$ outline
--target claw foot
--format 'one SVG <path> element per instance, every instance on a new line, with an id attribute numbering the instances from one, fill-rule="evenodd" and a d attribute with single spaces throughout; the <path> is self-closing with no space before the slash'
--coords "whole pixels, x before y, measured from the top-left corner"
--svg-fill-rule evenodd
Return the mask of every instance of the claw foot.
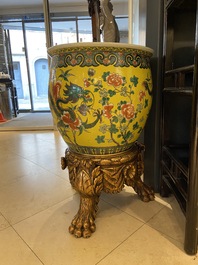
<path id="1" fill-rule="evenodd" d="M 153 201 L 155 197 L 154 195 L 154 191 L 148 186 L 143 182 L 141 181 L 136 181 L 133 186 L 133 188 L 138 195 L 142 201 L 146 202 Z"/>
<path id="2" fill-rule="evenodd" d="M 96 229 L 95 220 L 97 209 L 97 207 L 98 199 L 94 198 L 81 198 L 80 207 L 78 212 L 72 221 L 70 226 L 69 228 L 69 232 L 78 238 L 82 237 L 85 238 L 89 238 Z"/>

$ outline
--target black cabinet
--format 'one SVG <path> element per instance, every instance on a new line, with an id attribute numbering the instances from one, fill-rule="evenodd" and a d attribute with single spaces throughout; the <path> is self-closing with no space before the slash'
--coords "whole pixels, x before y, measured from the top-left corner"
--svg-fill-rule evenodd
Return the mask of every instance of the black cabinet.
<path id="1" fill-rule="evenodd" d="M 16 117 L 19 112 L 18 99 L 16 87 L 14 86 L 12 80 L 8 78 L 1 78 L 0 81 L 0 83 L 4 84 L 6 86 L 7 90 L 9 90 L 10 93 L 9 94 L 11 102 L 11 111 L 13 116 Z"/>
<path id="2" fill-rule="evenodd" d="M 198 234 L 198 141 L 198 0 L 170 0 L 164 2 L 164 57 L 162 103 L 162 111 L 161 150 L 161 169 L 162 174 L 161 179 L 161 196 L 167 196 L 172 192 L 177 199 L 186 218 L 185 245 L 185 249 L 188 254 L 194 254 L 197 252 Z"/>

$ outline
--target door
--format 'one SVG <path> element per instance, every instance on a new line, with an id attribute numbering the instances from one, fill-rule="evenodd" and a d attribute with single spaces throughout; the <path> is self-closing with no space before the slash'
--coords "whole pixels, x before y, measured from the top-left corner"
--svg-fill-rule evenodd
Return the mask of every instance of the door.
<path id="1" fill-rule="evenodd" d="M 37 97 L 39 97 L 46 98 L 48 95 L 48 83 L 49 77 L 48 64 L 48 60 L 46 59 L 38 59 L 35 63 L 35 73 L 36 79 Z"/>
<path id="2" fill-rule="evenodd" d="M 2 24 L 4 29 L 6 33 L 6 47 L 10 47 L 7 50 L 7 56 L 9 59 L 9 69 L 12 79 L 13 77 L 13 82 L 16 87 L 18 98 L 18 102 L 19 110 L 21 111 L 25 110 L 26 111 L 30 111 L 31 109 L 31 102 L 29 82 L 28 80 L 27 61 L 25 50 L 24 34 L 22 22 L 7 22 L 9 23 L 4 23 Z"/>
<path id="3" fill-rule="evenodd" d="M 23 99 L 24 97 L 22 82 L 21 73 L 20 62 L 13 62 L 14 77 L 15 87 L 16 85 L 17 95 L 18 99 Z"/>
<path id="4" fill-rule="evenodd" d="M 47 52 L 46 43 L 45 26 L 44 22 L 37 22 L 25 22 L 25 33 L 26 45 L 28 61 L 28 65 L 31 83 L 32 108 L 35 111 L 49 110 L 48 97 L 48 75 L 49 77 L 48 68 Z"/>

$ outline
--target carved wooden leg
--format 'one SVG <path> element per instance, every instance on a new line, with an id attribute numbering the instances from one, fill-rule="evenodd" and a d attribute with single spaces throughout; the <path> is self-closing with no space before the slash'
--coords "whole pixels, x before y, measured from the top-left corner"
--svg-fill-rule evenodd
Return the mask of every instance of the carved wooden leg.
<path id="1" fill-rule="evenodd" d="M 86 158 L 82 155 L 75 154 L 71 152 L 67 151 L 66 152 L 65 158 L 62 158 L 62 166 L 63 170 L 68 165 L 69 172 L 69 176 L 72 187 L 80 194 L 80 202 L 79 209 L 77 213 L 71 223 L 69 228 L 69 232 L 78 238 L 81 237 L 87 238 L 91 236 L 91 235 L 96 229 L 95 221 L 96 215 L 98 209 L 99 197 L 103 187 L 102 176 L 100 169 L 100 167 L 96 165 L 90 157 Z"/>
<path id="2" fill-rule="evenodd" d="M 99 201 L 99 197 L 95 196 L 91 197 L 85 197 L 81 196 L 80 201 L 80 206 L 78 212 L 72 221 L 70 227 L 69 226 L 69 231 L 72 235 L 73 233 L 75 237 L 82 237 L 86 238 L 90 237 L 93 232 L 95 232 L 96 228 L 95 221 L 97 210 L 97 206 Z"/>
<path id="3" fill-rule="evenodd" d="M 143 160 L 142 156 L 143 146 L 137 143 L 131 147 L 133 148 L 120 153 L 103 155 L 93 155 L 79 154 L 66 150 L 65 158 L 64 156 L 61 161 L 62 169 L 68 168 L 70 181 L 72 186 L 80 195 L 80 204 L 79 209 L 69 228 L 69 232 L 77 237 L 90 237 L 95 230 L 96 229 L 95 222 L 96 215 L 98 208 L 99 197 L 102 190 L 107 193 L 119 193 L 123 188 L 125 184 L 134 188 L 134 189 L 142 200 L 146 202 L 154 200 L 154 193 L 152 189 L 142 182 L 141 177 L 143 173 Z"/>
<path id="4" fill-rule="evenodd" d="M 155 196 L 154 195 L 154 191 L 141 180 L 141 177 L 144 171 L 144 167 L 143 156 L 142 154 L 144 150 L 144 146 L 142 144 L 138 143 L 136 143 L 137 149 L 137 153 L 135 157 L 135 160 L 130 162 L 130 163 L 125 169 L 125 184 L 132 187 L 139 196 L 140 197 L 142 201 L 147 202 L 154 200 Z"/>

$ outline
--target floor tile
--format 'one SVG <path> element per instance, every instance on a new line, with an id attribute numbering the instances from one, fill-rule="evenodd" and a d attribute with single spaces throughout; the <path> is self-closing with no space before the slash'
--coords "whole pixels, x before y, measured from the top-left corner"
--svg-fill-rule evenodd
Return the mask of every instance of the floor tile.
<path id="1" fill-rule="evenodd" d="M 184 244 L 185 218 L 174 196 L 167 198 L 162 198 L 159 194 L 155 194 L 155 201 L 147 203 L 142 202 L 132 188 L 127 186 L 118 194 L 113 195 L 102 193 L 100 198 L 99 209 L 96 221 L 97 231 L 88 239 L 77 239 L 68 233 L 68 228 L 79 207 L 79 196 L 71 187 L 69 182 L 68 169 L 62 171 L 60 159 L 64 154 L 67 146 L 61 137 L 58 131 L 0 132 L 0 264 L 5 265 L 91 265 L 115 265 L 120 264 L 129 265 L 185 265 L 198 264 L 198 256 L 189 256 L 183 251 Z"/>
<path id="2" fill-rule="evenodd" d="M 0 187 L 4 186 L 2 185 L 7 185 L 10 183 L 15 182 L 19 179 L 23 177 L 25 177 L 38 176 L 42 174 L 47 173 L 46 170 L 32 162 L 17 155 L 18 156 L 11 158 L 13 159 L 7 159 L 3 161 L 0 165 Z"/>
<path id="3" fill-rule="evenodd" d="M 70 184 L 66 181 L 46 171 L 45 173 L 41 174 L 30 175 L 19 179 L 19 180 L 8 185 L 3 186 L 0 190 L 0 212 L 5 216 L 8 221 L 12 224 L 16 223 L 30 216 L 51 206 L 73 195 L 75 191 L 72 189 Z"/>
<path id="4" fill-rule="evenodd" d="M 25 243 L 17 234 L 12 228 L 8 228 L 1 231 L 0 232 L 0 264 L 5 265 L 41 265 L 43 264 L 38 258 Z"/>
<path id="5" fill-rule="evenodd" d="M 13 226 L 23 239 L 46 265 L 60 265 L 65 264 L 80 265 L 88 265 L 95 264 L 115 248 L 128 238 L 128 236 L 132 234 L 143 225 L 143 223 L 108 204 L 102 201 L 101 201 L 98 214 L 96 221 L 97 228 L 95 233 L 88 239 L 80 238 L 78 239 L 69 234 L 67 230 L 72 219 L 78 210 L 79 200 L 78 196 L 76 195 L 73 197 L 63 202 L 17 224 Z"/>
<path id="6" fill-rule="evenodd" d="M 0 231 L 5 229 L 6 228 L 10 226 L 6 219 L 4 218 L 2 214 L 0 214 Z"/>
<path id="7" fill-rule="evenodd" d="M 154 201 L 146 202 L 142 202 L 138 196 L 131 187 L 125 186 L 125 188 L 118 194 L 110 195 L 112 194 L 103 194 L 102 197 L 103 200 L 111 204 L 132 216 L 133 216 L 144 222 L 146 222 L 160 211 L 172 198 L 170 198 L 162 200 L 158 194 L 157 193 Z"/>
<path id="8" fill-rule="evenodd" d="M 122 264 L 127 265 L 135 264 L 140 265 L 174 265 L 195 265 L 198 261 L 198 257 L 194 256 L 189 256 L 184 253 L 183 249 L 183 245 L 179 242 L 162 234 L 161 233 L 146 225 L 145 225 L 140 229 L 138 230 L 123 243 L 119 246 L 101 261 L 96 264 L 101 265 L 110 265 L 108 264 L 118 265 Z"/>
<path id="9" fill-rule="evenodd" d="M 165 206 L 158 214 L 149 220 L 148 224 L 157 230 L 181 242 L 182 244 L 184 241 L 185 222 L 185 218 L 183 214 L 177 201 L 174 198 L 174 200 L 170 202 L 171 203 Z"/>

